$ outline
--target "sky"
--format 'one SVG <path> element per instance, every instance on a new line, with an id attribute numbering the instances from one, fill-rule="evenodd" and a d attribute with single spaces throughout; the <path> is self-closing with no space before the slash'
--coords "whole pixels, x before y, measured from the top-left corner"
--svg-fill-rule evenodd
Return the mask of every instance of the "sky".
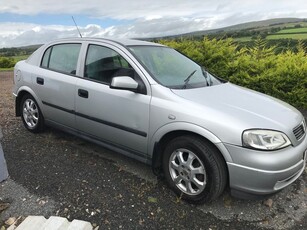
<path id="1" fill-rule="evenodd" d="M 192 32 L 202 30 L 214 29 L 246 22 L 285 17 L 307 18 L 307 0 L 301 0 L 189 0 L 77 0 L 0 0 L 0 47 L 14 47 L 45 43 L 59 38 L 74 37 L 78 37 L 78 32 L 71 17 L 73 16 L 78 26 L 83 37 L 135 38 L 148 38 L 166 36 Z"/>

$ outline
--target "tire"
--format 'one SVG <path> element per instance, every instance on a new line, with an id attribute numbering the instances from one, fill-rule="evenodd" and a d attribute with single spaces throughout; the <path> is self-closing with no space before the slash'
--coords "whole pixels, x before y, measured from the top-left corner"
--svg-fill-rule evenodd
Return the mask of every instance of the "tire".
<path id="1" fill-rule="evenodd" d="M 36 133 L 41 132 L 44 128 L 44 119 L 37 103 L 34 98 L 31 95 L 27 94 L 25 95 L 24 95 L 21 101 L 20 108 L 21 114 L 21 118 L 26 129 L 34 133 Z"/>
<path id="2" fill-rule="evenodd" d="M 199 203 L 209 202 L 220 196 L 224 190 L 227 183 L 227 173 L 226 164 L 219 151 L 210 143 L 196 136 L 180 136 L 170 141 L 164 150 L 163 159 L 163 169 L 166 181 L 172 190 L 180 197 L 193 203 Z"/>

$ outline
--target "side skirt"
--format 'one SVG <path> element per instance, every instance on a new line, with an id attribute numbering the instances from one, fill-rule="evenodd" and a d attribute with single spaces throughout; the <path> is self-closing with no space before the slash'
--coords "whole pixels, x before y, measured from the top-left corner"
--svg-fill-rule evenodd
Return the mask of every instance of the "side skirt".
<path id="1" fill-rule="evenodd" d="M 148 157 L 143 153 L 132 150 L 119 145 L 108 142 L 109 141 L 102 140 L 92 135 L 90 135 L 81 131 L 77 130 L 71 128 L 57 123 L 49 120 L 45 120 L 45 124 L 47 125 L 71 134 L 75 136 L 79 137 L 88 141 L 94 143 L 110 150 L 121 154 L 137 160 L 149 165 L 152 163 L 152 159 Z"/>

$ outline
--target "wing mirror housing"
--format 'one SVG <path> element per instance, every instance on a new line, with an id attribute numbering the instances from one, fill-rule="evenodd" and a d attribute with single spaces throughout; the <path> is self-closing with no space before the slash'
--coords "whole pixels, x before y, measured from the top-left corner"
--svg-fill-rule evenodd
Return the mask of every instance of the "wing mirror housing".
<path id="1" fill-rule="evenodd" d="M 128 76 L 116 76 L 118 77 L 113 77 L 110 86 L 110 88 L 115 89 L 123 90 L 127 90 L 135 92 L 137 92 L 138 87 L 138 83 L 132 78 Z"/>

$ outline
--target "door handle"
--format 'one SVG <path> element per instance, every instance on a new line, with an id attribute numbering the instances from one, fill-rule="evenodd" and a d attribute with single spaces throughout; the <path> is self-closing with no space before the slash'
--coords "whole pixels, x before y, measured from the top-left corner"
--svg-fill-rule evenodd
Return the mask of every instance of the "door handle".
<path id="1" fill-rule="evenodd" d="M 37 84 L 44 85 L 44 79 L 40 77 L 36 77 L 38 78 L 36 80 Z"/>
<path id="2" fill-rule="evenodd" d="M 88 97 L 89 94 L 87 90 L 79 89 L 78 90 L 78 96 L 85 98 L 89 98 Z"/>

